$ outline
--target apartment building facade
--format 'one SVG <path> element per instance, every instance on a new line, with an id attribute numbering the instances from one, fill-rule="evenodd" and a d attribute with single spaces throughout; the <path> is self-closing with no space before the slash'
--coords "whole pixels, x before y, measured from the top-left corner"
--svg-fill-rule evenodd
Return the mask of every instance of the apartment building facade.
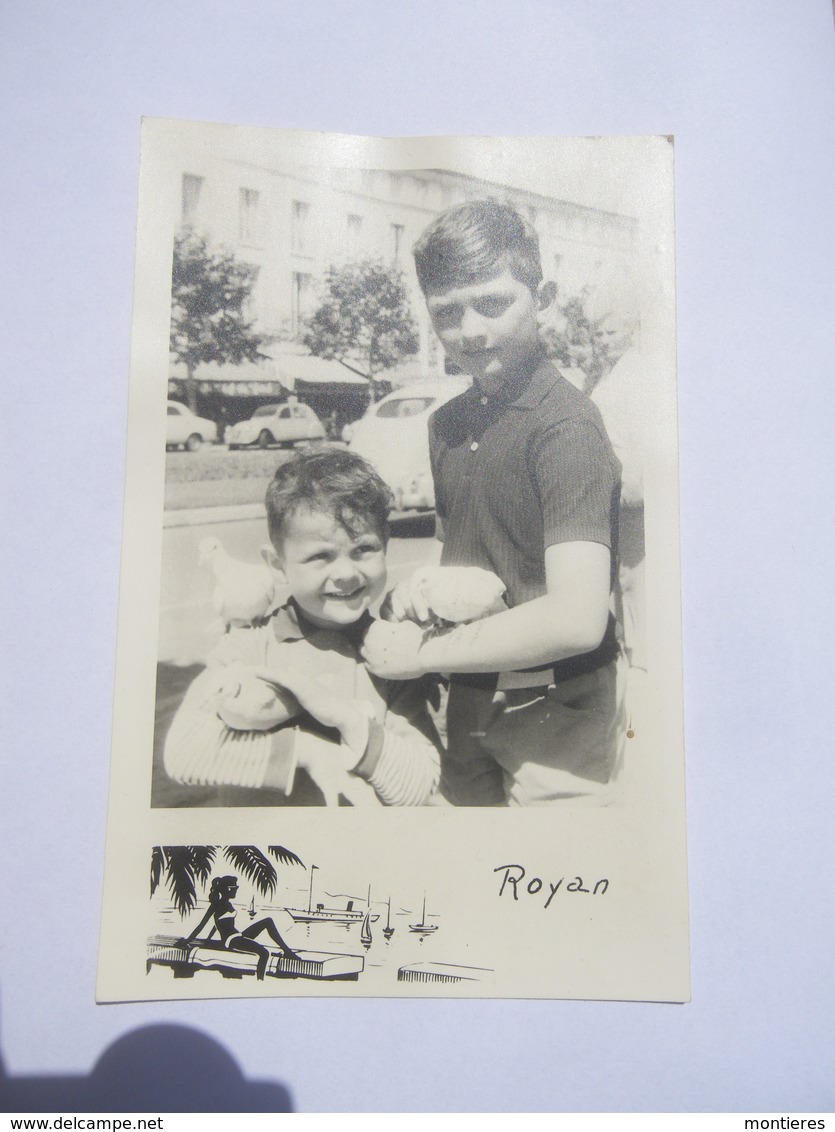
<path id="1" fill-rule="evenodd" d="M 228 249 L 258 272 L 249 312 L 273 353 L 296 342 L 306 317 L 315 309 L 325 273 L 331 265 L 368 259 L 379 260 L 401 269 L 419 331 L 420 351 L 406 368 L 413 375 L 443 372 L 443 355 L 427 318 L 414 273 L 410 248 L 429 222 L 442 211 L 463 201 L 488 197 L 511 203 L 531 221 L 539 235 L 545 277 L 555 281 L 562 300 L 585 289 L 622 290 L 626 285 L 636 245 L 636 222 L 632 217 L 443 169 L 396 170 L 286 167 L 202 152 L 183 157 L 180 190 L 180 222 Z"/>

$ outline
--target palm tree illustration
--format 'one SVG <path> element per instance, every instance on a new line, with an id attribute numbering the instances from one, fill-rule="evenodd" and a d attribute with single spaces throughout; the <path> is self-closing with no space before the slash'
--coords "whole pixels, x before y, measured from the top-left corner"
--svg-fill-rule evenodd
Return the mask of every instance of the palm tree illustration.
<path id="1" fill-rule="evenodd" d="M 255 846 L 154 846 L 151 857 L 150 889 L 152 897 L 163 881 L 170 892 L 175 907 L 182 919 L 195 908 L 197 900 L 197 885 L 203 886 L 211 875 L 219 850 L 224 858 L 250 881 L 262 896 L 273 896 L 277 882 L 277 872 L 269 857 Z M 296 864 L 307 868 L 296 854 L 282 846 L 272 845 L 267 847 L 267 853 L 284 865 Z"/>

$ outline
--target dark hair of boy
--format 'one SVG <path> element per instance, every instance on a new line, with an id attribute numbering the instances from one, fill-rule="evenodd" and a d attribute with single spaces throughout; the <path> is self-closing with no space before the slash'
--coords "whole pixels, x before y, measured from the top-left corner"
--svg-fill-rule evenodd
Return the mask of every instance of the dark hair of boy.
<path id="1" fill-rule="evenodd" d="M 278 468 L 267 490 L 266 503 L 269 537 L 276 550 L 280 552 L 283 526 L 288 518 L 299 510 L 320 511 L 331 515 L 353 539 L 370 523 L 385 543 L 389 539 L 388 514 L 394 503 L 393 494 L 385 482 L 361 456 L 348 450 L 336 448 L 326 448 L 296 454 Z"/>
<path id="2" fill-rule="evenodd" d="M 424 232 L 413 248 L 418 280 L 424 294 L 445 292 L 454 287 L 467 286 L 498 275 L 509 268 L 513 276 L 535 293 L 543 279 L 538 238 L 532 226 L 511 207 L 493 200 L 479 200 L 464 203 L 449 210 L 436 219 Z"/>

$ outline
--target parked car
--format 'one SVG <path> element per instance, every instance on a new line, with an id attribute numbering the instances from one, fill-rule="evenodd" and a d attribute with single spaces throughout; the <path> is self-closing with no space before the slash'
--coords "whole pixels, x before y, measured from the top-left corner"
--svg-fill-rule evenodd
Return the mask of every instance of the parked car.
<path id="1" fill-rule="evenodd" d="M 429 458 L 428 435 L 428 420 L 434 410 L 465 390 L 470 380 L 457 376 L 447 377 L 423 380 L 396 390 L 371 406 L 363 417 L 347 427 L 342 434 L 349 446 L 370 461 L 394 492 L 396 510 L 431 510 L 436 506 Z"/>
<path id="2" fill-rule="evenodd" d="M 214 421 L 196 416 L 187 406 L 178 402 L 169 400 L 167 404 L 167 416 L 166 449 L 182 447 L 189 451 L 196 451 L 204 442 L 213 443 L 217 441 L 217 427 Z"/>
<path id="3" fill-rule="evenodd" d="M 283 403 L 262 406 L 255 411 L 250 419 L 231 426 L 226 430 L 225 438 L 230 449 L 256 444 L 263 448 L 276 444 L 283 447 L 291 447 L 298 443 L 326 439 L 326 431 L 316 414 L 308 405 L 301 403 Z"/>

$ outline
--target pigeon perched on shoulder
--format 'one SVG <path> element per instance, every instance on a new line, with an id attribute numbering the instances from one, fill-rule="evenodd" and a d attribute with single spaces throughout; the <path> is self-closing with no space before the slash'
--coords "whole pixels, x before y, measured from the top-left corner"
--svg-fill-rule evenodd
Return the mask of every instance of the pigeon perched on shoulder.
<path id="1" fill-rule="evenodd" d="M 478 567 L 452 567 L 438 566 L 424 569 L 421 584 L 421 591 L 430 610 L 439 621 L 456 624 L 477 620 L 506 609 L 503 598 L 506 588 L 503 582 L 494 573 Z"/>
<path id="2" fill-rule="evenodd" d="M 263 623 L 273 604 L 276 594 L 276 581 L 265 563 L 251 564 L 232 558 L 216 536 L 202 539 L 199 545 L 199 564 L 208 564 L 212 569 L 216 583 L 213 593 L 213 603 L 226 631 L 234 627 L 250 627 Z"/>

